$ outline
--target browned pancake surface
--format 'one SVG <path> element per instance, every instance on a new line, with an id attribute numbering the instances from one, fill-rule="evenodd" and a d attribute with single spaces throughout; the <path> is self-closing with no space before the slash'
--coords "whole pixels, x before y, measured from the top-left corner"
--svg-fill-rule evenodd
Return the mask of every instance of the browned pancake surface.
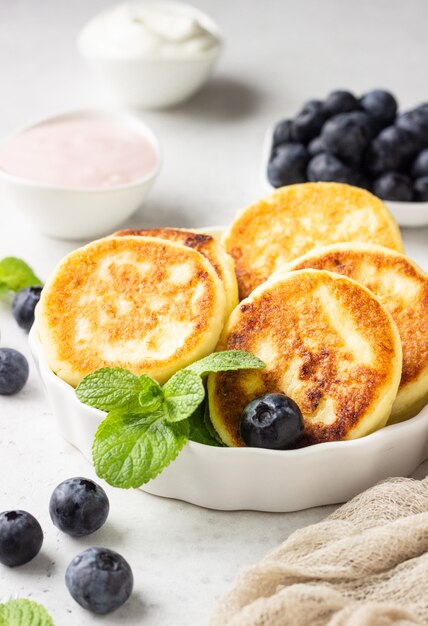
<path id="1" fill-rule="evenodd" d="M 401 238 L 397 225 L 382 201 L 363 189 L 337 183 L 305 183 L 280 188 L 268 197 L 249 207 L 240 214 L 225 234 L 224 245 L 235 261 L 240 297 L 246 298 L 254 288 L 266 280 L 274 271 L 313 248 L 344 241 L 360 241 L 376 243 L 402 252 Z"/>
<path id="2" fill-rule="evenodd" d="M 356 280 L 376 294 L 390 312 L 397 325 L 403 347 L 403 367 L 399 393 L 410 384 L 414 383 L 423 375 L 428 376 L 428 277 L 411 261 L 403 255 L 378 246 L 359 244 L 343 244 L 315 250 L 304 257 L 293 262 L 284 269 L 295 270 L 311 268 L 336 272 Z M 425 393 L 423 389 L 418 390 L 423 396 L 428 394 L 428 380 L 427 378 Z"/>
<path id="3" fill-rule="evenodd" d="M 282 281 L 267 283 L 241 304 L 232 316 L 218 349 L 239 349 L 254 353 L 265 361 L 267 368 L 256 372 L 228 372 L 215 375 L 210 380 L 210 408 L 214 425 L 222 436 L 222 429 L 228 433 L 228 445 L 243 445 L 239 432 L 239 424 L 243 409 L 249 401 L 267 392 L 284 392 L 296 401 L 304 415 L 306 436 L 305 442 L 309 444 L 351 438 L 365 421 L 365 434 L 385 423 L 395 395 L 401 369 L 401 352 L 397 332 L 384 308 L 370 293 L 353 281 L 325 272 L 308 272 L 288 273 Z M 378 405 L 383 399 L 384 392 L 390 396 L 383 415 L 378 413 Z"/>
<path id="4" fill-rule="evenodd" d="M 225 302 L 223 287 L 212 267 L 204 257 L 190 249 L 159 239 L 143 237 L 118 237 L 96 241 L 66 257 L 44 289 L 41 301 L 37 311 L 39 331 L 52 368 L 71 384 L 76 384 L 85 375 L 101 367 L 123 366 L 137 374 L 149 373 L 162 382 L 176 370 L 213 349 L 222 328 Z"/>

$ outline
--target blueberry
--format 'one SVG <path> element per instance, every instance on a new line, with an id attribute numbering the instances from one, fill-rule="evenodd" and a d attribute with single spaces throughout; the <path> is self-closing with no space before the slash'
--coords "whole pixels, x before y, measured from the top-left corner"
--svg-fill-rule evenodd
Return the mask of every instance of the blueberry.
<path id="1" fill-rule="evenodd" d="M 34 322 L 34 310 L 40 298 L 42 287 L 40 286 L 35 286 L 31 287 L 28 287 L 21 290 L 15 295 L 12 306 L 12 312 L 15 319 L 19 326 L 28 332 Z"/>
<path id="2" fill-rule="evenodd" d="M 133 573 L 128 563 L 120 554 L 105 548 L 91 547 L 77 555 L 68 566 L 65 577 L 66 585 L 73 599 L 84 608 L 96 614 L 107 614 L 117 609 L 124 604 L 131 594 L 133 586 Z"/>
<path id="3" fill-rule="evenodd" d="M 291 134 L 294 141 L 306 144 L 320 133 L 322 127 L 327 117 L 322 104 L 320 101 L 313 100 L 306 103 L 301 111 L 292 122 L 291 129 Z"/>
<path id="4" fill-rule="evenodd" d="M 353 94 L 348 91 L 342 90 L 338 90 L 330 93 L 324 103 L 324 109 L 330 117 L 331 116 L 336 115 L 340 113 L 344 113 L 354 111 L 360 108 L 358 101 Z"/>
<path id="5" fill-rule="evenodd" d="M 10 348 L 0 348 L 0 395 L 12 395 L 19 392 L 27 382 L 29 374 L 29 368 L 27 359 L 19 352 Z"/>
<path id="6" fill-rule="evenodd" d="M 292 399 L 281 393 L 268 393 L 257 398 L 248 403 L 243 412 L 240 424 L 240 435 L 247 446 L 275 449 L 285 449 L 294 446 L 302 439 L 304 430 L 303 418 L 299 407 Z"/>
<path id="7" fill-rule="evenodd" d="M 303 105 L 303 106 L 298 115 L 315 112 L 320 112 L 324 111 L 324 107 L 323 102 L 319 100 L 314 99 L 312 100 L 306 101 Z"/>
<path id="8" fill-rule="evenodd" d="M 309 144 L 307 149 L 310 155 L 314 156 L 322 152 L 325 152 L 325 146 L 320 136 L 314 138 Z"/>
<path id="9" fill-rule="evenodd" d="M 276 125 L 273 134 L 273 138 L 272 142 L 273 148 L 281 144 L 286 143 L 292 141 L 291 128 L 292 124 L 292 120 L 287 119 L 283 120 Z"/>
<path id="10" fill-rule="evenodd" d="M 398 116 L 396 123 L 397 126 L 413 134 L 417 139 L 421 146 L 428 146 L 428 104 L 424 104 L 410 111 L 404 113 Z"/>
<path id="11" fill-rule="evenodd" d="M 420 152 L 417 157 L 412 166 L 411 173 L 414 178 L 418 178 L 428 176 L 428 148 Z"/>
<path id="12" fill-rule="evenodd" d="M 419 143 L 416 137 L 405 129 L 395 126 L 391 126 L 381 131 L 379 135 L 374 139 L 367 150 L 366 159 L 366 165 L 369 171 L 375 174 L 400 170 L 408 166 L 420 148 Z"/>
<path id="13" fill-rule="evenodd" d="M 414 183 L 415 200 L 421 202 L 428 202 L 428 176 L 424 176 L 415 180 Z"/>
<path id="14" fill-rule="evenodd" d="M 268 178 L 271 184 L 275 187 L 297 183 L 306 182 L 306 168 L 309 158 L 306 148 L 302 144 L 296 143 L 288 143 L 278 147 L 273 157 L 270 161 L 268 167 Z"/>
<path id="15" fill-rule="evenodd" d="M 105 492 L 101 487 L 91 480 L 80 477 L 64 480 L 55 488 L 50 499 L 49 510 L 52 521 L 61 531 L 75 537 L 85 536 L 98 530 L 106 521 L 109 511 L 109 501 Z"/>
<path id="16" fill-rule="evenodd" d="M 320 153 L 310 160 L 307 170 L 307 177 L 310 182 L 339 182 L 362 187 L 367 187 L 367 182 L 363 175 L 350 168 L 333 155 L 328 153 Z"/>
<path id="17" fill-rule="evenodd" d="M 383 90 L 373 90 L 362 96 L 360 101 L 362 108 L 374 118 L 380 128 L 385 127 L 392 123 L 394 121 L 397 111 L 397 103 L 394 97 L 390 92 Z"/>
<path id="18" fill-rule="evenodd" d="M 362 156 L 370 141 L 373 132 L 372 123 L 368 115 L 359 111 L 355 111 L 348 113 L 342 113 L 335 116 L 326 122 L 322 130 L 321 137 L 328 151 L 334 154 L 346 162 L 353 164 L 360 162 Z"/>
<path id="19" fill-rule="evenodd" d="M 413 189 L 411 180 L 409 177 L 397 172 L 389 172 L 382 175 L 373 182 L 373 190 L 374 194 L 383 199 L 393 201 L 412 201 L 413 197 Z"/>
<path id="20" fill-rule="evenodd" d="M 22 510 L 13 510 L 0 513 L 0 563 L 10 567 L 22 565 L 33 559 L 40 551 L 43 541 L 43 532 L 39 523 L 30 513 Z"/>

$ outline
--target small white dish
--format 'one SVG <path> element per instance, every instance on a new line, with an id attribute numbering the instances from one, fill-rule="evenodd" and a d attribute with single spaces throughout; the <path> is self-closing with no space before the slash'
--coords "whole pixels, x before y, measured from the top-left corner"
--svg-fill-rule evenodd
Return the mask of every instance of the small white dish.
<path id="1" fill-rule="evenodd" d="M 0 170 L 0 188 L 5 194 L 4 205 L 13 210 L 19 210 L 44 234 L 57 238 L 74 240 L 83 239 L 92 239 L 111 232 L 142 205 L 160 169 L 161 163 L 161 154 L 159 142 L 151 129 L 136 117 L 122 112 L 118 112 L 88 109 L 63 113 L 45 118 L 19 129 L 14 135 L 51 121 L 93 116 L 121 122 L 142 134 L 151 144 L 157 155 L 156 165 L 151 172 L 137 181 L 108 188 L 82 189 L 62 187 L 40 183 L 15 176 Z"/>
<path id="2" fill-rule="evenodd" d="M 428 225 L 428 202 L 404 202 L 384 201 L 395 219 L 400 226 L 413 228 Z M 267 129 L 263 143 L 260 175 L 262 186 L 267 192 L 271 192 L 276 189 L 269 181 L 267 175 L 267 169 L 272 148 L 273 131 L 275 126 L 274 124 Z"/>
<path id="3" fill-rule="evenodd" d="M 157 477 L 141 488 L 145 491 L 158 496 L 178 499 L 208 508 L 223 510 L 252 510 L 276 512 L 287 512 L 346 501 L 381 480 L 393 476 L 409 476 L 428 456 L 428 405 L 418 415 L 407 421 L 386 427 L 358 440 L 324 443 L 296 450 L 281 451 L 253 448 L 224 448 L 207 446 L 191 441 L 183 448 L 176 460 Z M 80 450 L 87 459 L 91 461 L 91 447 L 94 435 L 105 414 L 79 402 L 73 388 L 56 376 L 48 366 L 34 325 L 29 338 L 30 347 L 61 434 L 70 443 Z M 221 229 L 200 229 L 217 237 Z"/>
<path id="4" fill-rule="evenodd" d="M 148 109 L 168 108 L 180 104 L 195 94 L 207 81 L 221 52 L 221 41 L 218 26 L 207 14 L 193 7 L 174 2 L 163 2 L 157 1 L 155 6 L 165 6 L 178 5 L 191 12 L 207 30 L 218 38 L 218 44 L 215 49 L 199 56 L 178 58 L 137 56 L 133 58 L 121 58 L 95 52 L 85 40 L 85 29 L 91 22 L 83 27 L 77 39 L 77 46 L 80 53 L 100 80 L 119 104 Z"/>

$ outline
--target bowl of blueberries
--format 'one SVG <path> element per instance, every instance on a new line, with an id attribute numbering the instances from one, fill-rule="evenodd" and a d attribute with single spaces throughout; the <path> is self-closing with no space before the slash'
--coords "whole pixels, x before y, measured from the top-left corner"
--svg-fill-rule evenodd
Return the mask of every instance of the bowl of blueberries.
<path id="1" fill-rule="evenodd" d="M 325 100 L 309 100 L 294 118 L 282 119 L 268 130 L 265 143 L 263 163 L 263 180 L 272 188 L 303 182 L 329 181 L 346 183 L 367 189 L 386 202 L 398 223 L 403 226 L 413 227 L 428 224 L 428 102 L 405 112 L 399 112 L 396 98 L 388 91 L 375 89 L 358 98 L 350 91 L 340 90 L 331 92 Z"/>

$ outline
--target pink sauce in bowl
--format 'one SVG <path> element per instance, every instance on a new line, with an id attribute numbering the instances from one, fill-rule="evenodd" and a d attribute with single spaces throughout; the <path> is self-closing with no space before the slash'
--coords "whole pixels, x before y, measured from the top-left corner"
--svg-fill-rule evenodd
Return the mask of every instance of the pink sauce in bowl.
<path id="1" fill-rule="evenodd" d="M 156 170 L 159 160 L 158 152 L 150 138 L 129 124 L 114 117 L 87 115 L 71 117 L 59 117 L 24 130 L 6 140 L 0 147 L 0 171 L 24 180 L 54 187 L 85 190 L 108 189 L 139 182 Z"/>

